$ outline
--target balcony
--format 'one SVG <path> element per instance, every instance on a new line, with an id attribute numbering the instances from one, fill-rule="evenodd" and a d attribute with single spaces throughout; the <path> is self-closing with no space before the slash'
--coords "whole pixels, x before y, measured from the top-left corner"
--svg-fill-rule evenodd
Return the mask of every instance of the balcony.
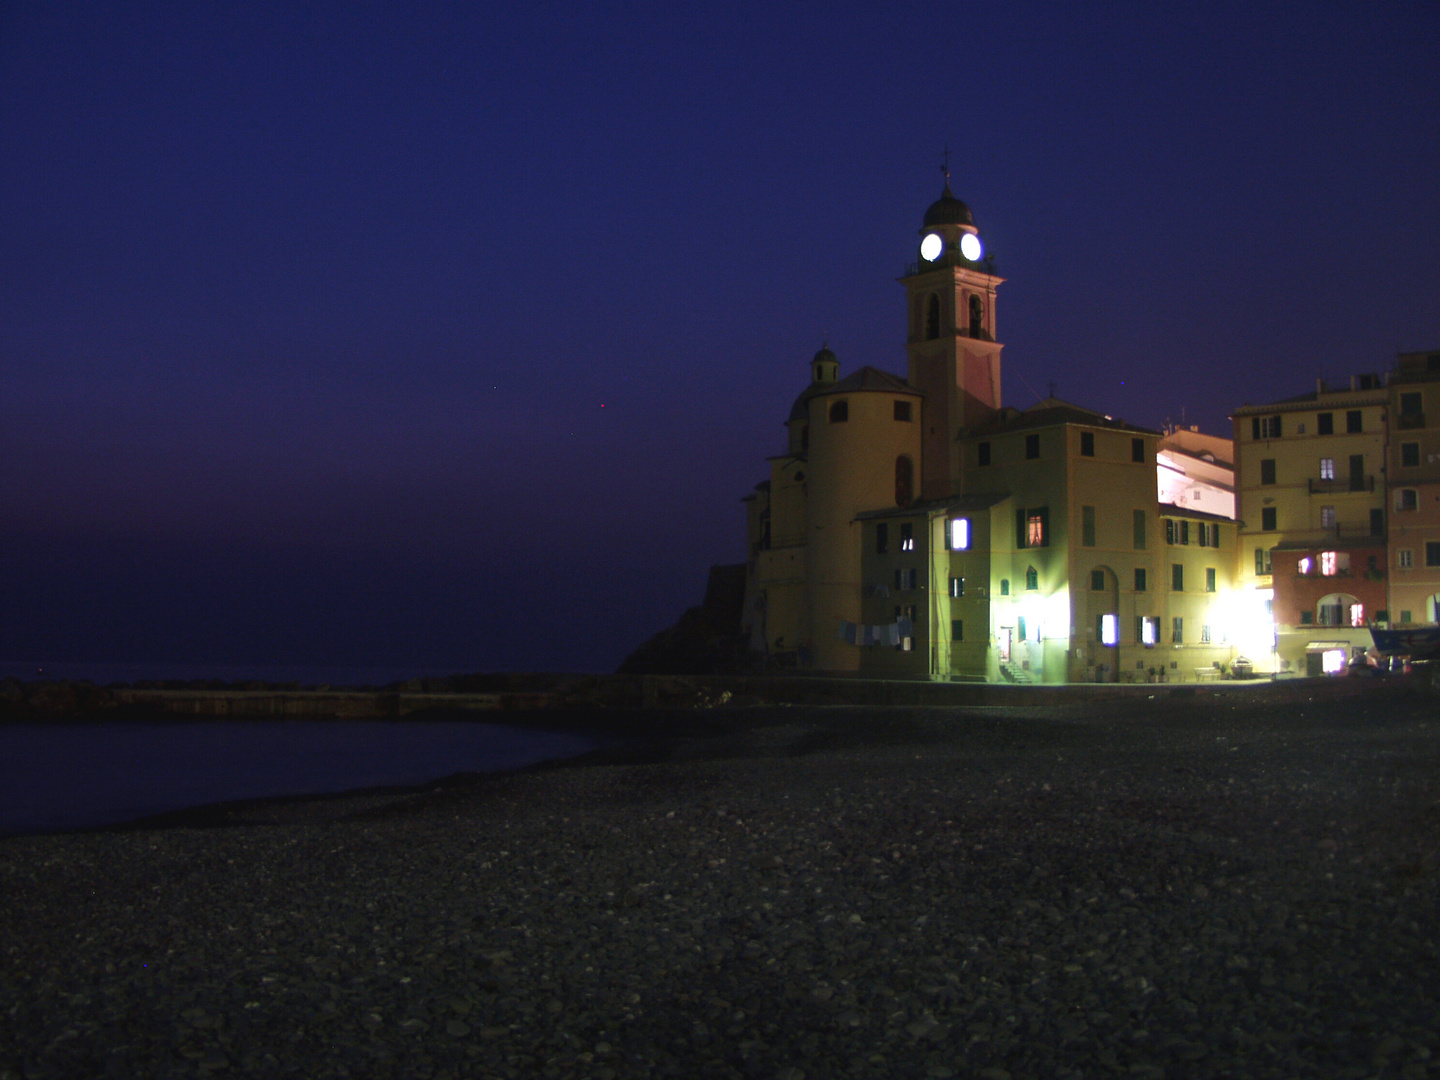
<path id="1" fill-rule="evenodd" d="M 1373 492 L 1375 488 L 1375 478 L 1373 474 L 1330 479 L 1309 478 L 1308 482 L 1310 494 L 1357 493 Z"/>

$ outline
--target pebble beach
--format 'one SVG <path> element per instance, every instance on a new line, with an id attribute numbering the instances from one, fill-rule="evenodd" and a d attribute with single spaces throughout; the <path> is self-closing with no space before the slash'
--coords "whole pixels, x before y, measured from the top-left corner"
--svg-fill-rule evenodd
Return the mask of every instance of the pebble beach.
<path id="1" fill-rule="evenodd" d="M 707 711 L 706 735 L 627 742 L 575 762 L 392 792 L 220 808 L 128 829 L 0 840 L 0 1080 L 64 1077 L 528 1077 L 925 1078 L 1440 1077 L 1440 697 L 1401 680 L 1203 693 L 1187 699 L 1023 708 L 740 708 Z"/>

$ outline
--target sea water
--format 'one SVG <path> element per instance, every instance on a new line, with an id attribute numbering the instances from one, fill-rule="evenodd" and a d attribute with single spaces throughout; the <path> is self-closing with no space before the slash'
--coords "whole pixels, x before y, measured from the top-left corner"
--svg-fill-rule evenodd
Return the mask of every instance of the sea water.
<path id="1" fill-rule="evenodd" d="M 120 823 L 160 813 L 231 800 L 325 793 L 368 787 L 420 785 L 455 773 L 503 770 L 584 753 L 598 744 L 591 738 L 467 721 L 332 721 L 207 720 L 190 721 L 0 724 L 0 835 L 58 831 Z"/>

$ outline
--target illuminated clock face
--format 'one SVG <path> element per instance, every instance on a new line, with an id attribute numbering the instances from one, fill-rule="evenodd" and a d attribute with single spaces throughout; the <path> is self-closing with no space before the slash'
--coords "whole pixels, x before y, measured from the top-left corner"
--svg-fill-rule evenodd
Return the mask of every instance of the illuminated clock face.
<path id="1" fill-rule="evenodd" d="M 943 241 L 940 235 L 936 233 L 929 233 L 922 240 L 920 251 L 922 257 L 928 261 L 935 261 L 940 255 L 943 249 Z"/>
<path id="2" fill-rule="evenodd" d="M 961 253 L 967 260 L 976 261 L 982 256 L 982 246 L 977 235 L 970 233 L 966 233 L 961 237 L 960 244 Z"/>

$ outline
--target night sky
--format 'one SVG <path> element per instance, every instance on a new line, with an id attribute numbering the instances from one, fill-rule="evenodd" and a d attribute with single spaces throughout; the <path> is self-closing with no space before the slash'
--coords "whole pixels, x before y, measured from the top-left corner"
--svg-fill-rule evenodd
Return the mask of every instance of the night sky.
<path id="1" fill-rule="evenodd" d="M 701 598 L 708 565 L 744 559 L 743 496 L 764 478 L 814 351 L 827 341 L 847 373 L 864 363 L 904 373 L 903 273 L 925 208 L 940 194 L 942 152 L 997 265 L 1006 402 L 1023 408 L 1048 393 L 1152 427 L 1182 420 L 1225 435 L 1232 408 L 1313 390 L 1315 376 L 1388 370 L 1396 351 L 1440 347 L 1440 6 L 1432 2 L 1160 5 L 909 3 L 150 4 L 25 2 L 0 6 L 0 661 L 383 666 L 423 670 L 605 670 Z"/>

